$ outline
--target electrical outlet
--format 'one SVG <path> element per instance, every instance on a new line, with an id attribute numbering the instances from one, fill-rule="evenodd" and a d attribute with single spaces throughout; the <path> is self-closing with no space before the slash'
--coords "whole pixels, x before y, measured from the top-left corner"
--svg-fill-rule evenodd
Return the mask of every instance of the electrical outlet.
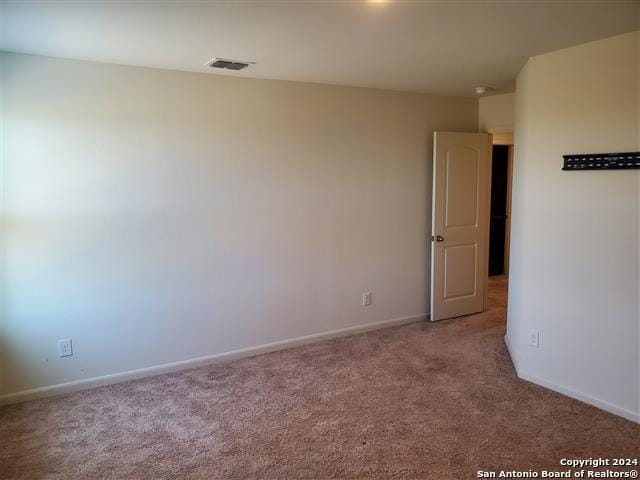
<path id="1" fill-rule="evenodd" d="M 539 331 L 537 330 L 530 330 L 529 335 L 528 344 L 529 346 L 538 348 L 539 346 Z"/>
<path id="2" fill-rule="evenodd" d="M 371 292 L 364 292 L 362 295 L 362 304 L 363 306 L 367 306 L 371 305 L 372 301 L 371 296 Z"/>
<path id="3" fill-rule="evenodd" d="M 72 356 L 73 354 L 72 347 L 72 343 L 70 338 L 66 338 L 68 339 L 62 339 L 58 340 L 58 346 L 59 356 L 62 357 Z"/>

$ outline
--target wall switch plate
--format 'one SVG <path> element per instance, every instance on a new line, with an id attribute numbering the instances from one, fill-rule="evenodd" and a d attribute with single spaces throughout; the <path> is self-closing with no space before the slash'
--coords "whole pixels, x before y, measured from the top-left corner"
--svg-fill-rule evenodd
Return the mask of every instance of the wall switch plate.
<path id="1" fill-rule="evenodd" d="M 363 306 L 367 306 L 371 305 L 372 301 L 371 296 L 371 292 L 364 292 L 362 295 L 362 304 Z"/>
<path id="2" fill-rule="evenodd" d="M 529 346 L 538 348 L 539 346 L 539 331 L 537 330 L 530 330 L 529 335 L 528 344 Z"/>
<path id="3" fill-rule="evenodd" d="M 58 340 L 58 348 L 59 356 L 62 357 L 72 356 L 73 355 L 71 339 L 67 338 L 68 339 L 62 339 Z"/>

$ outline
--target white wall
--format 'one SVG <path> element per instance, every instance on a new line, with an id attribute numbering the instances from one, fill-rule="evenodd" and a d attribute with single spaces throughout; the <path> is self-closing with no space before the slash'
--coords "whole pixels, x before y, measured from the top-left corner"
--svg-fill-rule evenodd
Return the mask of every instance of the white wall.
<path id="1" fill-rule="evenodd" d="M 479 131 L 490 133 L 498 133 L 513 132 L 515 124 L 515 93 L 504 94 L 489 96 L 479 98 Z"/>
<path id="2" fill-rule="evenodd" d="M 630 418 L 639 419 L 639 210 L 639 171 L 605 171 L 561 172 L 562 154 L 640 151 L 639 128 L 639 35 L 635 32 L 531 58 L 517 79 L 515 150 L 513 189 L 513 211 L 508 318 L 508 341 L 519 375 Z M 530 329 L 540 330 L 540 348 L 526 345 Z"/>
<path id="3" fill-rule="evenodd" d="M 199 357 L 327 331 L 406 317 L 420 318 L 428 309 L 428 236 L 433 130 L 476 131 L 477 100 L 288 82 L 243 79 L 8 54 L 2 56 L 3 251 L 2 394 L 7 394 Z M 75 356 L 58 359 L 56 339 L 72 337 Z M 373 306 L 361 307 L 361 293 L 367 289 L 373 293 Z"/>

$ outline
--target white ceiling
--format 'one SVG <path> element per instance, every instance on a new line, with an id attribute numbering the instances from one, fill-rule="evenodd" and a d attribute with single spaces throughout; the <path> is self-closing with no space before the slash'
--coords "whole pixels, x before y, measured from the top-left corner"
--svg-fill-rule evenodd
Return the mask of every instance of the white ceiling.
<path id="1" fill-rule="evenodd" d="M 638 29 L 640 1 L 522 1 L 390 1 L 384 2 L 357 1 L 275 2 L 259 1 L 245 2 L 2 2 L 2 50 L 78 59 L 228 75 L 350 85 L 470 96 L 475 85 L 490 85 L 501 91 L 511 90 L 517 73 L 530 56 Z M 212 70 L 202 65 L 213 56 L 253 61 L 258 63 L 240 72 Z"/>

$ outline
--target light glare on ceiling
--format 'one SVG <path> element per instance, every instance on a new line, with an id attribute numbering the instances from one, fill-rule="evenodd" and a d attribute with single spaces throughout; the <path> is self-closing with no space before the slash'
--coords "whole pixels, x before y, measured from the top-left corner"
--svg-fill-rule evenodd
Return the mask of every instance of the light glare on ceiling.
<path id="1" fill-rule="evenodd" d="M 481 86 L 476 86 L 474 89 L 476 94 L 479 95 L 483 95 L 489 92 L 494 90 L 493 88 L 488 86 L 480 85 Z"/>

